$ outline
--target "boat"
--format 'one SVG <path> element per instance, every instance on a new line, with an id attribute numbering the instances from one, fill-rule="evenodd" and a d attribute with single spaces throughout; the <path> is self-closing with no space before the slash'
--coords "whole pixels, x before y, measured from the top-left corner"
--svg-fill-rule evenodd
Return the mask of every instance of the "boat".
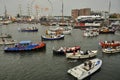
<path id="1" fill-rule="evenodd" d="M 38 32 L 38 28 L 36 27 L 28 27 L 26 28 L 19 28 L 18 31 L 23 32 Z"/>
<path id="2" fill-rule="evenodd" d="M 9 34 L 4 33 L 0 33 L 0 38 L 10 38 L 13 37 Z"/>
<path id="3" fill-rule="evenodd" d="M 72 52 L 66 52 L 66 58 L 73 59 L 78 59 L 91 58 L 96 56 L 97 54 L 97 50 L 88 50 L 85 52 L 81 50 L 79 50 L 75 52 L 74 51 Z"/>
<path id="4" fill-rule="evenodd" d="M 86 29 L 83 33 L 83 35 L 87 37 L 91 37 L 98 36 L 99 35 L 99 31 L 96 29 Z"/>
<path id="5" fill-rule="evenodd" d="M 61 26 L 69 26 L 69 23 L 67 22 L 59 22 L 58 25 Z"/>
<path id="6" fill-rule="evenodd" d="M 62 34 L 58 35 L 42 35 L 41 38 L 43 40 L 59 40 L 64 39 L 64 35 L 60 35 Z"/>
<path id="7" fill-rule="evenodd" d="M 100 69 L 100 68 L 102 65 L 102 60 L 97 58 L 93 59 L 92 59 L 88 61 L 86 61 L 83 63 L 75 67 L 68 70 L 67 72 L 78 79 L 79 80 L 81 80 L 91 75 L 99 69 Z"/>
<path id="8" fill-rule="evenodd" d="M 102 51 L 104 53 L 119 53 L 120 51 L 120 46 L 115 47 L 117 48 L 110 48 L 112 47 L 107 48 L 103 48 Z"/>
<path id="9" fill-rule="evenodd" d="M 11 40 L 4 39 L 0 40 L 0 45 L 8 45 L 17 43 L 17 41 L 15 40 Z"/>
<path id="10" fill-rule="evenodd" d="M 120 46 L 120 41 L 116 41 L 112 40 L 113 41 L 100 41 L 99 44 L 102 48 L 115 47 Z"/>
<path id="11" fill-rule="evenodd" d="M 61 47 L 58 49 L 53 49 L 53 54 L 60 55 L 65 55 L 66 53 L 66 52 L 70 51 L 68 52 L 73 52 L 74 49 L 75 51 L 80 50 L 80 46 L 73 46 L 75 47 L 71 47 L 65 48 L 67 47 Z"/>
<path id="12" fill-rule="evenodd" d="M 116 30 L 109 27 L 103 27 L 99 29 L 99 34 L 113 34 L 117 31 Z"/>
<path id="13" fill-rule="evenodd" d="M 28 40 L 29 41 L 20 41 L 20 42 L 16 44 L 12 47 L 10 46 L 9 48 L 8 46 L 4 48 L 4 51 L 7 52 L 19 52 L 23 51 L 21 52 L 28 51 L 34 51 L 39 50 L 45 48 L 46 44 L 44 42 L 34 43 L 33 42 Z"/>
<path id="14" fill-rule="evenodd" d="M 55 27 L 57 28 L 52 29 L 54 28 L 50 28 L 49 30 L 46 30 L 46 34 L 65 34 L 63 35 L 71 34 L 72 30 L 72 28 L 70 27 Z"/>
<path id="15" fill-rule="evenodd" d="M 46 34 L 54 34 L 52 35 L 58 34 L 62 34 L 66 35 L 71 34 L 71 31 L 73 30 L 62 30 L 52 31 L 48 30 L 47 29 Z"/>
<path id="16" fill-rule="evenodd" d="M 10 24 L 11 23 L 13 22 L 9 20 L 3 20 L 2 19 L 1 24 L 6 25 Z"/>

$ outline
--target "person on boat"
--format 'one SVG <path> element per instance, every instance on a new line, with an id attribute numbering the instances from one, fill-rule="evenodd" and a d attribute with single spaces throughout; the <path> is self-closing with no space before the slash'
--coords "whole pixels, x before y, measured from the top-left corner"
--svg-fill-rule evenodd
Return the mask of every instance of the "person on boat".
<path id="1" fill-rule="evenodd" d="M 48 30 L 46 30 L 46 35 L 48 35 Z"/>
<path id="2" fill-rule="evenodd" d="M 92 67 L 92 62 L 90 60 L 88 63 L 89 67 L 90 70 Z"/>
<path id="3" fill-rule="evenodd" d="M 83 68 L 88 71 L 90 70 L 89 65 L 89 61 L 86 61 L 84 64 Z"/>
<path id="4" fill-rule="evenodd" d="M 81 53 L 79 54 L 84 55 L 84 52 L 82 51 L 79 52 Z"/>
<path id="5" fill-rule="evenodd" d="M 59 50 L 59 51 L 63 51 L 64 49 L 62 46 Z"/>
<path id="6" fill-rule="evenodd" d="M 73 55 L 75 55 L 75 50 L 73 50 Z"/>
<path id="7" fill-rule="evenodd" d="M 89 55 L 92 51 L 90 50 L 89 50 L 87 51 Z"/>
<path id="8" fill-rule="evenodd" d="M 112 40 L 112 44 L 113 43 L 116 41 Z"/>
<path id="9" fill-rule="evenodd" d="M 88 53 L 88 50 L 86 50 L 85 55 L 89 54 Z"/>
<path id="10" fill-rule="evenodd" d="M 87 63 L 85 61 L 84 66 L 87 66 Z"/>
<path id="11" fill-rule="evenodd" d="M 2 41 L 5 42 L 4 38 L 2 38 Z"/>

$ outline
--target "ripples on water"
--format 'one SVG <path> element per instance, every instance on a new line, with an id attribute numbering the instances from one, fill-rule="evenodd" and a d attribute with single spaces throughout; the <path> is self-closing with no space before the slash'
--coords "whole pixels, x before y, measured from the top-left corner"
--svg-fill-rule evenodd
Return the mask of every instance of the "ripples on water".
<path id="1" fill-rule="evenodd" d="M 101 52 L 101 48 L 99 47 L 98 42 L 101 40 L 120 40 L 120 35 L 114 34 L 116 35 L 110 34 L 100 35 L 96 37 L 91 38 L 83 37 L 82 32 L 82 31 L 78 29 L 74 29 L 71 35 L 66 35 L 64 40 L 54 41 L 45 41 L 47 45 L 46 46 L 46 51 L 34 52 L 27 53 L 29 52 L 21 53 L 16 53 L 18 54 L 12 53 L 4 53 L 2 44 L 0 47 L 0 80 L 77 80 L 74 77 L 68 74 L 67 75 L 67 70 L 84 62 L 87 59 L 81 60 L 70 60 L 65 58 L 65 56 L 59 56 L 53 55 L 52 50 L 53 47 L 58 48 L 62 46 L 66 46 L 67 47 L 71 46 L 80 45 L 82 50 L 93 49 L 98 49 L 98 53 L 97 57 L 103 60 L 103 64 L 100 70 L 99 70 L 95 73 L 89 77 L 88 77 L 84 80 L 120 80 L 119 73 L 120 75 L 120 54 L 113 54 L 107 55 L 109 54 L 104 54 Z M 12 38 L 18 41 L 25 40 L 30 40 L 34 42 L 38 42 L 41 41 L 41 35 L 45 34 L 44 31 L 49 27 L 42 26 L 38 24 L 34 25 L 37 26 L 39 28 L 39 32 L 30 33 L 22 32 L 18 32 L 18 28 L 21 27 L 34 26 L 31 24 L 32 25 L 26 24 L 11 24 L 9 25 L 0 27 L 0 32 L 13 34 L 11 35 L 14 37 Z"/>

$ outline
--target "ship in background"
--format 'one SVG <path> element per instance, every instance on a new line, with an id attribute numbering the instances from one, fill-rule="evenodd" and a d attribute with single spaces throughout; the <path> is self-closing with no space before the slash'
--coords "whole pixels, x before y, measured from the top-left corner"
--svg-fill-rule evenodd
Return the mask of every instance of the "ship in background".
<path id="1" fill-rule="evenodd" d="M 81 16 L 77 17 L 76 22 L 74 25 L 74 28 L 82 28 L 95 27 L 97 28 L 101 26 L 101 22 L 105 19 L 104 18 L 98 15 L 92 15 L 88 16 Z"/>

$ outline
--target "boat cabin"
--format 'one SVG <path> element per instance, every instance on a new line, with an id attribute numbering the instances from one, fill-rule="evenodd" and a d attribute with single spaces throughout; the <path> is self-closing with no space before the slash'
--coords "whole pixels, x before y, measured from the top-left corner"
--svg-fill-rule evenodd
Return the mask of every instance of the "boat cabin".
<path id="1" fill-rule="evenodd" d="M 15 47 L 26 46 L 30 45 L 32 42 L 30 41 L 20 41 L 19 43 L 15 45 Z"/>

